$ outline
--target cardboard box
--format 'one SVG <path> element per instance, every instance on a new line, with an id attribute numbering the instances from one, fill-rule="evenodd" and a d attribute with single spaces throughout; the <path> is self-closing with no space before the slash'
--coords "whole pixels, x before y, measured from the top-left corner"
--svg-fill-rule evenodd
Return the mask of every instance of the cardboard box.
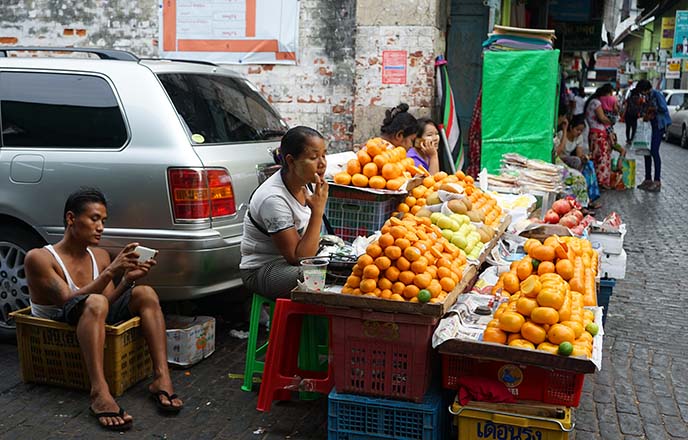
<path id="1" fill-rule="evenodd" d="M 190 317 L 174 315 L 166 315 L 167 337 L 167 349 L 168 363 L 183 366 L 189 366 L 197 363 L 212 354 L 215 350 L 215 318 L 204 316 Z"/>
<path id="2" fill-rule="evenodd" d="M 622 224 L 618 232 L 609 232 L 592 229 L 589 234 L 589 239 L 592 244 L 593 248 L 603 253 L 620 255 L 623 250 L 623 244 L 626 233 L 626 228 L 625 224 Z"/>
<path id="3" fill-rule="evenodd" d="M 601 268 L 600 272 L 603 277 L 617 279 L 624 279 L 626 270 L 627 255 L 623 248 L 620 254 L 613 254 L 605 253 L 601 254 Z"/>

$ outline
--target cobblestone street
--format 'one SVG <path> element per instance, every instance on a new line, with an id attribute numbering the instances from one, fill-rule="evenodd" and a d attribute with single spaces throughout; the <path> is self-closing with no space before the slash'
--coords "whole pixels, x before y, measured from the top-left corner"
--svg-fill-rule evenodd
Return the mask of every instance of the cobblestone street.
<path id="1" fill-rule="evenodd" d="M 603 193 L 599 219 L 611 211 L 618 212 L 629 228 L 624 247 L 628 255 L 626 279 L 618 280 L 611 299 L 605 331 L 603 370 L 587 377 L 580 406 L 575 411 L 576 430 L 571 437 L 577 440 L 647 439 L 652 440 L 688 438 L 688 342 L 685 327 L 688 298 L 682 272 L 688 253 L 681 243 L 688 239 L 688 225 L 682 212 L 687 201 L 688 182 L 684 179 L 688 168 L 688 151 L 665 142 L 661 147 L 663 180 L 662 192 L 650 193 L 639 190 Z M 16 344 L 0 343 L 0 406 L 3 416 L 0 420 L 0 439 L 137 438 L 146 439 L 321 439 L 327 437 L 327 402 L 325 398 L 308 402 L 285 402 L 273 405 L 272 412 L 263 414 L 256 411 L 257 392 L 247 393 L 240 390 L 241 380 L 230 374 L 243 374 L 245 341 L 231 337 L 228 326 L 218 322 L 216 353 L 189 370 L 173 370 L 173 378 L 186 407 L 178 417 L 165 417 L 158 415 L 154 404 L 148 397 L 146 380 L 125 393 L 118 401 L 136 419 L 133 430 L 123 435 L 103 431 L 89 414 L 87 393 L 21 382 Z M 641 183 L 644 170 L 642 158 L 637 158 L 636 184 Z"/>

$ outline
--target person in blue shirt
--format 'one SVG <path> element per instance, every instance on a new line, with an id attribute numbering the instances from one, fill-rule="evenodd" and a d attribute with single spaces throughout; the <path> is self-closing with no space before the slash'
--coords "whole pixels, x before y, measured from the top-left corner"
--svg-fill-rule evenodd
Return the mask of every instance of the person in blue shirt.
<path id="1" fill-rule="evenodd" d="M 646 101 L 642 116 L 644 121 L 650 121 L 652 129 L 652 137 L 651 142 L 650 155 L 644 157 L 645 165 L 645 179 L 637 188 L 652 192 L 659 192 L 661 189 L 661 160 L 659 152 L 660 144 L 666 128 L 671 122 L 671 120 L 665 98 L 660 92 L 654 89 L 648 80 L 640 80 L 635 88 L 645 97 Z M 652 178 L 652 165 L 654 162 L 654 181 Z"/>

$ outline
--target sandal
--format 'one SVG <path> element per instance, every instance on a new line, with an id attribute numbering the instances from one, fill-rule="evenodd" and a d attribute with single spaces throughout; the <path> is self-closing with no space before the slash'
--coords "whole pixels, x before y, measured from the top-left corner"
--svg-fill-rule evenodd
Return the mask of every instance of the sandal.
<path id="1" fill-rule="evenodd" d="M 156 403 L 158 409 L 166 412 L 176 414 L 180 412 L 184 405 L 177 407 L 172 405 L 172 401 L 178 397 L 177 393 L 171 395 L 167 392 L 163 390 L 159 390 L 155 392 L 150 392 L 151 397 Z M 165 405 L 159 397 L 164 396 L 170 403 L 169 405 Z"/>
<path id="2" fill-rule="evenodd" d="M 100 418 L 107 417 L 118 417 L 124 420 L 125 413 L 124 409 L 120 407 L 118 412 L 95 412 L 92 407 L 89 407 L 89 411 L 91 415 L 97 419 L 100 426 L 105 429 L 113 431 L 125 431 L 130 429 L 133 425 L 133 421 L 129 420 L 122 424 L 116 425 L 108 425 L 101 423 Z"/>

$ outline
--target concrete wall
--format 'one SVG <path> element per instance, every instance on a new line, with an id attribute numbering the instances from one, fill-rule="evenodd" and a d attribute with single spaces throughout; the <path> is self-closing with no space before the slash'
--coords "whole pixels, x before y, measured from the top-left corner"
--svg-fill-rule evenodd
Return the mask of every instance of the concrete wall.
<path id="1" fill-rule="evenodd" d="M 228 66 L 245 74 L 275 106 L 291 125 L 309 125 L 322 131 L 329 141 L 332 152 L 350 149 L 354 141 L 360 142 L 377 133 L 386 109 L 406 101 L 418 115 L 429 115 L 432 106 L 434 77 L 433 61 L 436 54 L 444 53 L 444 36 L 440 25 L 446 5 L 446 0 L 409 0 L 394 2 L 381 2 L 374 0 L 301 0 L 298 62 L 296 66 L 272 65 Z M 155 57 L 158 52 L 158 0 L 20 0 L 13 2 L 4 1 L 0 14 L 0 45 L 83 46 L 107 47 L 128 50 L 142 57 Z M 407 85 L 382 86 L 382 50 L 404 50 L 408 52 Z"/>

